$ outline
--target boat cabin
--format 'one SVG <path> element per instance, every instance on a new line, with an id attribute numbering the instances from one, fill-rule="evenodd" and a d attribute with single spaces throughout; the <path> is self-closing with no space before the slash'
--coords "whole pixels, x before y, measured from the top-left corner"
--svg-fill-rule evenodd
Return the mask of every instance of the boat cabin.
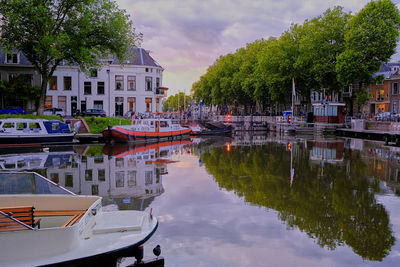
<path id="1" fill-rule="evenodd" d="M 332 102 L 323 102 L 321 103 L 317 103 L 313 104 L 313 110 L 314 122 L 321 123 L 345 123 L 345 115 L 346 115 L 344 111 L 345 104 L 344 103 Z"/>
<path id="2" fill-rule="evenodd" d="M 0 120 L 0 133 L 7 134 L 16 134 L 16 133 L 20 134 L 43 133 L 49 133 L 53 134 L 62 133 L 70 133 L 71 131 L 69 125 L 60 121 L 56 120 L 26 119 L 13 118 L 9 119 L 4 119 Z"/>

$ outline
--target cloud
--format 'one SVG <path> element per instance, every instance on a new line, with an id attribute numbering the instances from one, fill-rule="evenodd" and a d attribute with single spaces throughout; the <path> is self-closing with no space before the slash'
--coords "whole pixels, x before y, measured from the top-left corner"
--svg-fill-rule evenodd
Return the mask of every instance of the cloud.
<path id="1" fill-rule="evenodd" d="M 196 0 L 179 1 L 175 0 L 117 0 L 119 6 L 127 11 L 131 16 L 138 32 L 142 32 L 144 36 L 142 47 L 151 51 L 151 56 L 165 68 L 164 74 L 163 85 L 170 87 L 169 94 L 185 90 L 189 92 L 191 86 L 219 56 L 232 52 L 255 40 L 272 36 L 278 37 L 284 31 L 289 28 L 291 23 L 302 23 L 306 20 L 320 15 L 328 8 L 332 8 L 339 5 L 344 7 L 346 11 L 351 11 L 356 14 L 369 0 L 306 0 L 302 1 L 288 0 L 277 1 L 273 0 L 254 0 L 250 1 L 234 0 L 229 1 L 211 0 L 200 1 Z"/>

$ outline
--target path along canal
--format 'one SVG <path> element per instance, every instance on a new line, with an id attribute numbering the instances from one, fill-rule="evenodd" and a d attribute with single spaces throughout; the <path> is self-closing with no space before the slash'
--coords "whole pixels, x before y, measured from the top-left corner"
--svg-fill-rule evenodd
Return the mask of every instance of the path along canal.
<path id="1" fill-rule="evenodd" d="M 145 256 L 152 257 L 151 249 L 159 243 L 168 266 L 396 266 L 400 261 L 400 159 L 400 150 L 379 143 L 353 139 L 309 139 L 273 136 L 245 136 L 247 137 L 198 139 L 193 142 L 186 141 L 141 147 L 129 146 L 105 146 L 101 145 L 54 148 L 44 152 L 17 153 L 13 151 L 0 151 L 0 168 L 11 170 L 34 170 L 78 194 L 104 196 L 103 204 L 106 209 L 121 209 L 152 210 L 161 223 L 155 234 L 145 245 Z M 121 265 L 132 263 L 134 259 L 125 259 Z"/>

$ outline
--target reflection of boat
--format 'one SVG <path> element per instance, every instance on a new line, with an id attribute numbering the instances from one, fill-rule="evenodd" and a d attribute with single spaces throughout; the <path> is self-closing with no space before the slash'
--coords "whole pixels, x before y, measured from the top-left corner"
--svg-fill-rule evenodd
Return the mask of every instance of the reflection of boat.
<path id="1" fill-rule="evenodd" d="M 146 145 L 131 145 L 109 146 L 104 146 L 103 153 L 110 156 L 114 156 L 118 158 L 122 158 L 131 155 L 135 155 L 141 157 L 141 152 L 150 151 L 154 151 L 155 153 L 154 158 L 169 156 L 171 156 L 171 152 L 175 150 L 179 150 L 182 146 L 191 144 L 191 141 L 187 140 L 177 140 L 173 141 L 163 142 Z"/>
<path id="2" fill-rule="evenodd" d="M 42 152 L 40 153 L 18 154 L 0 155 L 0 170 L 12 170 L 16 171 L 38 169 L 42 169 L 52 167 L 58 167 L 67 165 L 71 163 L 73 156 L 73 152 L 47 152 Z"/>
<path id="3" fill-rule="evenodd" d="M 107 212 L 103 210 L 100 196 L 79 196 L 68 194 L 25 194 L 0 195 L 0 241 L 3 245 L 0 251 L 1 264 L 7 266 L 32 266 L 52 264 L 62 264 L 66 266 L 83 264 L 100 265 L 114 261 L 119 257 L 134 256 L 140 251 L 138 247 L 149 239 L 156 229 L 158 224 L 157 220 L 150 214 L 138 211 L 115 211 Z M 26 180 L 26 176 L 35 176 L 34 179 L 41 179 L 35 173 L 8 173 L 2 175 L 1 183 L 8 188 L 7 184 L 11 183 L 15 184 L 18 179 Z M 50 187 L 58 187 L 52 183 Z"/>
<path id="4" fill-rule="evenodd" d="M 67 143 L 72 142 L 75 134 L 70 128 L 68 124 L 56 120 L 30 119 L 25 119 L 14 118 L 10 119 L 4 119 L 0 120 L 0 144 L 44 144 Z"/>
<path id="5" fill-rule="evenodd" d="M 183 127 L 179 123 L 175 123 L 170 119 L 151 119 L 132 120 L 133 125 L 125 125 L 109 127 L 109 128 L 103 131 L 103 137 L 108 140 L 121 141 L 127 141 L 146 140 L 151 139 L 170 138 L 174 138 L 179 137 L 183 135 L 187 135 L 191 132 L 191 128 Z"/>

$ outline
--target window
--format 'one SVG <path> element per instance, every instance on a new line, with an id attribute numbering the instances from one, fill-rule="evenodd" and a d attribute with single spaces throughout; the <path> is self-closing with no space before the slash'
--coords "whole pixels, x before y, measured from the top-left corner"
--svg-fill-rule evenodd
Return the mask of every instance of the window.
<path id="1" fill-rule="evenodd" d="M 72 173 L 66 173 L 65 176 L 65 186 L 68 187 L 73 187 L 73 177 Z"/>
<path id="2" fill-rule="evenodd" d="M 84 82 L 84 95 L 91 95 L 91 82 Z"/>
<path id="3" fill-rule="evenodd" d="M 124 185 L 124 171 L 119 171 L 115 173 L 115 179 L 116 187 L 123 187 Z"/>
<path id="4" fill-rule="evenodd" d="M 52 96 L 46 96 L 45 104 L 45 108 L 52 108 Z"/>
<path id="5" fill-rule="evenodd" d="M 27 128 L 27 124 L 25 123 L 16 123 L 16 128 L 17 130 L 21 130 L 21 131 Z"/>
<path id="6" fill-rule="evenodd" d="M 91 78 L 95 78 L 98 77 L 98 70 L 94 68 L 90 69 L 89 73 Z"/>
<path id="7" fill-rule="evenodd" d="M 6 63 L 12 64 L 16 64 L 20 62 L 19 61 L 18 53 L 10 53 L 12 54 L 7 54 L 6 59 Z"/>
<path id="8" fill-rule="evenodd" d="M 398 83 L 393 83 L 393 89 L 392 94 L 394 95 L 398 94 Z"/>
<path id="9" fill-rule="evenodd" d="M 376 90 L 376 100 L 379 101 L 383 101 L 384 99 L 384 89 L 380 89 L 382 88 Z"/>
<path id="10" fill-rule="evenodd" d="M 136 186 L 136 171 L 128 171 L 128 186 L 131 187 Z"/>
<path id="11" fill-rule="evenodd" d="M 58 96 L 58 105 L 59 109 L 56 111 L 62 111 L 66 110 L 67 104 L 66 105 L 67 101 L 67 97 L 65 96 Z"/>
<path id="12" fill-rule="evenodd" d="M 146 108 L 146 112 L 151 112 L 152 110 L 152 98 L 145 98 Z"/>
<path id="13" fill-rule="evenodd" d="M 15 85 L 16 81 L 17 75 L 16 73 L 12 73 L 8 75 L 8 80 L 11 85 Z"/>
<path id="14" fill-rule="evenodd" d="M 57 90 L 57 76 L 53 76 L 50 78 L 49 85 L 49 89 L 52 90 Z"/>
<path id="15" fill-rule="evenodd" d="M 115 163 L 115 167 L 118 168 L 123 168 L 124 166 L 124 159 L 122 158 L 116 158 Z"/>
<path id="16" fill-rule="evenodd" d="M 51 173 L 50 176 L 50 180 L 58 184 L 59 182 L 59 174 L 57 173 Z"/>
<path id="17" fill-rule="evenodd" d="M 393 107 L 392 111 L 393 113 L 397 113 L 397 101 L 394 101 L 393 103 Z"/>
<path id="18" fill-rule="evenodd" d="M 105 181 L 105 169 L 98 169 L 98 181 Z"/>
<path id="19" fill-rule="evenodd" d="M 129 76 L 127 77 L 128 81 L 128 86 L 127 90 L 132 90 L 130 91 L 136 90 L 136 76 Z"/>
<path id="20" fill-rule="evenodd" d="M 152 77 L 145 77 L 145 90 L 148 91 L 152 91 Z"/>
<path id="21" fill-rule="evenodd" d="M 64 90 L 71 90 L 71 84 L 72 78 L 68 76 L 64 76 Z"/>
<path id="22" fill-rule="evenodd" d="M 145 72 L 149 72 L 149 68 L 147 68 L 146 67 Z"/>
<path id="23" fill-rule="evenodd" d="M 156 88 L 160 87 L 160 78 L 156 78 Z"/>
<path id="24" fill-rule="evenodd" d="M 120 75 L 116 75 L 115 78 L 115 90 L 124 90 L 124 76 Z"/>
<path id="25" fill-rule="evenodd" d="M 104 95 L 104 82 L 98 82 L 97 85 L 97 94 L 100 95 Z"/>
<path id="26" fill-rule="evenodd" d="M 85 181 L 92 181 L 92 170 L 90 169 L 86 169 L 85 172 Z"/>
<path id="27" fill-rule="evenodd" d="M 98 195 L 99 193 L 99 186 L 97 185 L 92 185 L 91 189 L 92 188 L 91 192 L 92 190 L 92 195 Z"/>
<path id="28" fill-rule="evenodd" d="M 128 103 L 128 107 L 129 111 L 136 111 L 136 98 L 134 97 L 128 97 L 127 99 Z"/>
<path id="29" fill-rule="evenodd" d="M 104 157 L 102 156 L 96 156 L 98 157 L 94 157 L 94 163 L 97 164 L 103 164 L 104 162 Z"/>
<path id="30" fill-rule="evenodd" d="M 153 172 L 151 171 L 145 171 L 145 185 L 150 185 L 152 184 L 153 176 Z"/>

